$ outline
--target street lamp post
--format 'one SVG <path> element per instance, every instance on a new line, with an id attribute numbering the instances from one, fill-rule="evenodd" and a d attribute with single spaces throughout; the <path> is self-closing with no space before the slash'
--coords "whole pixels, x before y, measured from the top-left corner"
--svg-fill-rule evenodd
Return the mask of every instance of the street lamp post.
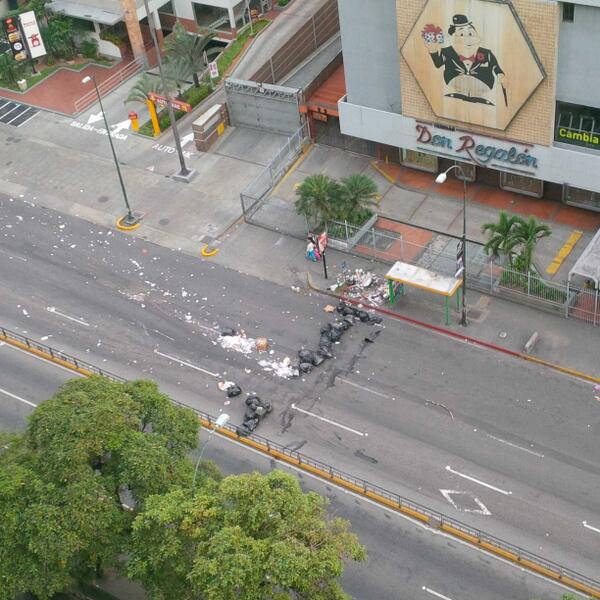
<path id="1" fill-rule="evenodd" d="M 217 427 L 224 427 L 230 419 L 229 415 L 223 412 L 216 420 L 213 428 L 209 434 L 201 449 L 199 456 L 196 463 L 195 468 L 192 485 L 192 498 L 194 497 L 196 484 L 197 475 L 204 451 L 209 443 L 211 438 L 216 431 Z"/>
<path id="2" fill-rule="evenodd" d="M 127 193 L 112 139 L 111 132 L 107 119 L 96 80 L 93 74 L 83 78 L 81 83 L 86 84 L 92 81 L 94 86 L 103 118 L 111 150 L 125 203 L 127 211 L 126 215 L 119 220 L 120 223 L 127 227 L 134 227 L 139 224 L 139 219 L 133 215 L 128 199 Z"/>
<path id="3" fill-rule="evenodd" d="M 463 267 L 462 296 L 462 304 L 461 325 L 466 326 L 468 325 L 466 303 L 466 295 L 467 287 L 466 283 L 467 275 L 466 226 L 466 209 L 467 187 L 467 180 L 463 168 L 459 165 L 453 165 L 445 171 L 441 173 L 436 177 L 435 181 L 438 185 L 444 183 L 447 179 L 447 175 L 451 170 L 456 169 L 461 175 L 463 182 L 463 224 L 462 245 Z"/>
<path id="4" fill-rule="evenodd" d="M 153 15 L 149 9 L 148 0 L 144 0 L 144 5 L 154 47 L 156 52 L 158 69 L 166 101 L 167 109 L 173 133 L 175 146 L 178 154 L 180 165 L 180 171 L 172 177 L 179 181 L 190 182 L 198 172 L 194 169 L 190 169 L 186 166 L 176 121 L 171 103 L 171 98 L 164 74 L 160 49 L 156 35 L 155 24 Z"/>

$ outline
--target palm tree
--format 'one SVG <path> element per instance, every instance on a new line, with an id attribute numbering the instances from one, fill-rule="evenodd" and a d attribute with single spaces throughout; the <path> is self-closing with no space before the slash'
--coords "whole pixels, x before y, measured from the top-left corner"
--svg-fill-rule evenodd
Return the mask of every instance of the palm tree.
<path id="1" fill-rule="evenodd" d="M 215 34 L 211 33 L 205 35 L 193 34 L 189 34 L 180 22 L 177 21 L 170 36 L 165 39 L 164 48 L 167 55 L 167 60 L 179 60 L 185 67 L 187 76 L 192 76 L 195 87 L 200 87 L 200 84 L 197 73 L 204 67 L 204 54 L 206 51 L 207 56 L 213 56 L 219 52 L 219 48 L 213 48 L 207 49 L 208 44 Z"/>
<path id="2" fill-rule="evenodd" d="M 511 265 L 514 253 L 513 250 L 520 242 L 515 235 L 515 230 L 520 218 L 516 216 L 510 216 L 502 210 L 499 214 L 499 219 L 497 223 L 485 223 L 482 227 L 482 233 L 488 234 L 489 238 L 484 247 L 485 254 L 490 254 L 495 258 L 499 257 L 501 254 L 507 256 Z"/>
<path id="3" fill-rule="evenodd" d="M 295 203 L 297 213 L 306 217 L 307 221 L 312 221 L 314 225 L 322 226 L 337 216 L 342 202 L 342 186 L 325 174 L 317 174 L 308 177 L 302 182 L 296 191 L 298 197 Z"/>
<path id="4" fill-rule="evenodd" d="M 124 103 L 133 102 L 138 102 L 144 104 L 146 104 L 149 99 L 149 93 L 163 94 L 164 90 L 161 82 L 159 78 L 144 73 L 137 81 L 130 91 Z"/>
<path id="5" fill-rule="evenodd" d="M 532 263 L 534 250 L 537 243 L 541 239 L 550 236 L 552 232 L 551 228 L 546 224 L 538 222 L 535 218 L 530 216 L 528 220 L 516 217 L 516 226 L 514 230 L 514 236 L 521 247 L 520 254 L 524 261 L 524 271 L 528 273 Z"/>
<path id="6" fill-rule="evenodd" d="M 340 220 L 346 220 L 353 222 L 363 216 L 365 212 L 376 204 L 375 199 L 378 193 L 378 189 L 373 179 L 363 174 L 354 174 L 342 179 L 343 197 L 343 214 L 339 215 Z"/>

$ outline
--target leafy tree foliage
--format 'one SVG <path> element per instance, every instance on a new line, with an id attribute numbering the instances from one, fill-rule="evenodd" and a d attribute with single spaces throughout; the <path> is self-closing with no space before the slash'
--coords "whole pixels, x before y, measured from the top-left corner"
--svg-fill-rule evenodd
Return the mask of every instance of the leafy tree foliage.
<path id="1" fill-rule="evenodd" d="M 353 222 L 360 221 L 363 216 L 376 204 L 375 200 L 378 193 L 378 189 L 376 184 L 373 179 L 363 174 L 354 174 L 342 179 L 342 192 L 344 219 Z"/>
<path id="2" fill-rule="evenodd" d="M 329 221 L 336 218 L 339 214 L 342 203 L 342 187 L 335 180 L 324 174 L 317 174 L 306 177 L 296 191 L 298 197 L 295 203 L 295 207 L 298 214 L 305 216 L 307 220 L 311 225 L 324 226 Z"/>
<path id="3" fill-rule="evenodd" d="M 164 495 L 148 498 L 145 508 L 135 519 L 128 567 L 129 577 L 141 582 L 154 600 L 177 598 L 181 600 L 289 600 L 297 598 L 316 600 L 335 600 L 347 598 L 336 579 L 343 573 L 344 560 L 363 560 L 366 552 L 349 529 L 349 522 L 339 519 L 325 520 L 326 499 L 314 493 L 303 493 L 296 478 L 279 471 L 274 471 L 265 476 L 256 473 L 225 477 L 222 481 L 208 480 L 192 499 L 187 491 L 177 490 Z"/>
<path id="4" fill-rule="evenodd" d="M 121 384 L 99 377 L 69 381 L 50 399 L 34 410 L 25 433 L 2 440 L 6 449 L 0 453 L 0 513 L 4 517 L 0 533 L 0 600 L 12 600 L 16 594 L 28 591 L 45 600 L 58 591 L 70 589 L 77 580 L 92 576 L 96 570 L 114 563 L 124 549 L 134 515 L 123 509 L 122 498 L 125 490 L 132 496 L 137 510 L 141 510 L 147 497 L 183 487 L 189 490 L 193 467 L 184 455 L 197 444 L 198 422 L 192 411 L 176 407 L 152 382 L 138 381 Z"/>

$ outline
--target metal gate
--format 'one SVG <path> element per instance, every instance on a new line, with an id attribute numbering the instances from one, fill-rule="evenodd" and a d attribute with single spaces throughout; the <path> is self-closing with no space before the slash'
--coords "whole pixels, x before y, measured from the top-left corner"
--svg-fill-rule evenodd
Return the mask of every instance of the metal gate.
<path id="1" fill-rule="evenodd" d="M 301 98 L 301 90 L 274 85 L 234 79 L 225 80 L 225 88 L 226 98 L 231 124 L 235 126 L 248 127 L 288 135 L 295 133 L 302 124 L 299 109 Z"/>

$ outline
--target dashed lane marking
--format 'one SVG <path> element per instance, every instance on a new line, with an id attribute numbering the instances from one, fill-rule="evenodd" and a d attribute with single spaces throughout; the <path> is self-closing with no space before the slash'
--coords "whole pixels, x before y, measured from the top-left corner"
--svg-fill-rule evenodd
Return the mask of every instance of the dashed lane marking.
<path id="1" fill-rule="evenodd" d="M 337 422 L 300 408 L 293 404 L 291 406 L 292 409 L 322 421 L 338 427 L 345 430 L 358 435 L 364 437 L 368 436 L 368 433 L 362 432 L 359 431 Z"/>
<path id="2" fill-rule="evenodd" d="M 600 533 L 600 528 L 597 528 L 592 526 L 587 523 L 587 521 L 583 521 L 582 524 L 584 527 L 595 532 Z"/>
<path id="3" fill-rule="evenodd" d="M 0 393 L 1 393 L 16 400 L 26 404 L 32 407 L 36 408 L 38 405 L 12 393 L 0 388 Z"/>
<path id="4" fill-rule="evenodd" d="M 533 455 L 540 458 L 544 458 L 544 454 L 539 453 L 524 447 L 518 445 L 503 439 L 490 434 L 486 434 L 488 437 L 506 445 Z"/>
<path id="5" fill-rule="evenodd" d="M 75 317 L 73 317 L 63 313 L 56 310 L 55 307 L 47 307 L 46 310 L 51 313 L 55 314 L 59 316 L 77 323 L 85 326 L 89 328 L 90 324 L 83 320 Z"/>
<path id="6" fill-rule="evenodd" d="M 512 491 L 507 491 L 477 479 L 473 477 L 454 470 L 447 464 L 446 470 L 458 476 L 478 484 L 488 488 L 504 495 L 512 495 Z"/>
<path id="7" fill-rule="evenodd" d="M 158 355 L 180 364 L 201 372 L 213 377 L 219 377 L 219 373 L 214 373 L 188 362 L 166 354 L 162 353 L 154 348 L 154 353 Z"/>
<path id="8" fill-rule="evenodd" d="M 453 600 L 450 598 L 423 585 L 422 590 L 434 596 L 443 600 Z"/>
<path id="9" fill-rule="evenodd" d="M 393 400 L 393 398 L 387 395 L 367 387 L 348 380 L 338 376 L 336 379 L 345 384 L 380 397 Z"/>

